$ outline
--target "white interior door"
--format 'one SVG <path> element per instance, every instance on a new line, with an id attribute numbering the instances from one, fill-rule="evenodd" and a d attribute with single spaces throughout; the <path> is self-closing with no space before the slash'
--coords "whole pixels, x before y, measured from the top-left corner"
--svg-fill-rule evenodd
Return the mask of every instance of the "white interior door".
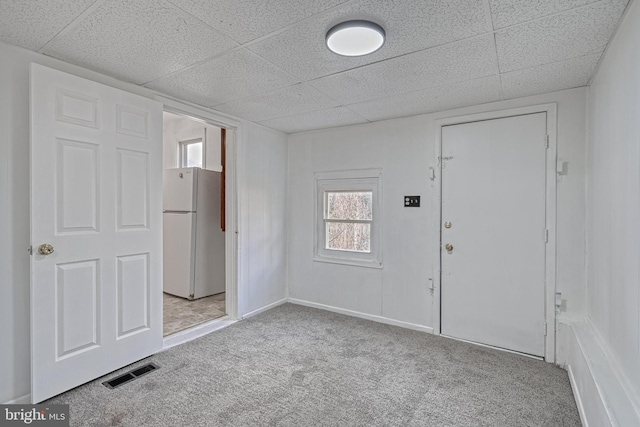
<path id="1" fill-rule="evenodd" d="M 41 401 L 161 350 L 162 344 L 162 233 L 161 195 L 162 105 L 158 102 L 32 63 L 31 74 L 31 234 L 33 250 L 31 261 L 31 320 L 32 402 Z M 47 255 L 39 254 L 39 246 L 49 244 L 54 251 Z"/>
<path id="2" fill-rule="evenodd" d="M 544 356 L 545 317 L 545 278 L 546 112 L 447 126 L 442 131 L 441 318 L 441 334 L 538 356 Z"/>

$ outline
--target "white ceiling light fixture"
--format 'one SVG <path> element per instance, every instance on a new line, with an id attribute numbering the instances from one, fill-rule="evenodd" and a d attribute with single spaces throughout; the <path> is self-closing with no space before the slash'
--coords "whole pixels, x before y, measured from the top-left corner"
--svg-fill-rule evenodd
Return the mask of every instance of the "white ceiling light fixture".
<path id="1" fill-rule="evenodd" d="M 328 48 L 333 52 L 340 55 L 350 57 L 367 55 L 380 49 L 383 45 L 385 41 L 385 30 L 379 25 L 370 21 L 360 20 L 351 20 L 336 25 L 329 30 L 326 35 L 326 43 Z"/>

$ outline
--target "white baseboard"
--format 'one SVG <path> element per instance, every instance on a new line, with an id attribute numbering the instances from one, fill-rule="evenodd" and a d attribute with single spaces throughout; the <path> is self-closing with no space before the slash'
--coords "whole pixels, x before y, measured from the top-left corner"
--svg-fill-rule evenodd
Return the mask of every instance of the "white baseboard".
<path id="1" fill-rule="evenodd" d="M 640 426 L 640 404 L 636 395 L 625 384 L 624 377 L 616 362 L 611 356 L 592 325 L 588 322 L 568 325 L 566 337 L 568 341 L 566 367 L 582 422 L 585 427 L 613 427 Z"/>
<path id="2" fill-rule="evenodd" d="M 570 383 L 579 414 L 583 427 L 588 427 L 589 425 L 588 421 L 585 417 L 585 408 L 583 403 L 581 394 L 577 390 L 577 384 L 576 379 L 573 373 L 571 366 L 567 366 L 566 369 L 568 373 Z"/>
<path id="3" fill-rule="evenodd" d="M 243 320 L 254 316 L 263 312 L 267 311 L 280 305 L 284 304 L 288 301 L 287 297 L 282 299 L 255 310 L 245 314 L 242 317 Z"/>
<path id="4" fill-rule="evenodd" d="M 2 403 L 6 405 L 11 404 L 30 404 L 31 402 L 31 394 L 27 394 L 9 401 Z"/>
<path id="5" fill-rule="evenodd" d="M 230 325 L 237 322 L 237 320 L 233 320 L 226 316 L 221 318 L 212 320 L 212 321 L 199 325 L 187 330 L 170 335 L 164 338 L 163 343 L 163 350 L 166 350 L 177 345 L 183 344 L 187 342 L 203 336 L 215 331 L 225 328 Z"/>
<path id="6" fill-rule="evenodd" d="M 373 315 L 332 306 L 312 302 L 293 298 L 288 298 L 287 301 L 291 303 L 329 311 L 373 321 L 414 330 L 425 332 L 433 334 L 433 328 L 388 318 L 381 316 Z"/>

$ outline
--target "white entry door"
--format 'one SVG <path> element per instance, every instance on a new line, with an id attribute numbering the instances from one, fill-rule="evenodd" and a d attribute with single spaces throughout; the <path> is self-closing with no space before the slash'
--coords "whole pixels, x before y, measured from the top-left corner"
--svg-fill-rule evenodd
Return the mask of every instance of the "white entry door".
<path id="1" fill-rule="evenodd" d="M 441 321 L 441 334 L 542 357 L 545 349 L 545 244 L 546 148 L 546 112 L 447 126 L 442 128 Z"/>
<path id="2" fill-rule="evenodd" d="M 162 178 L 162 105 L 158 102 L 32 63 L 31 72 L 31 235 L 33 252 L 31 260 L 31 321 L 32 401 L 36 403 L 162 350 L 162 214 L 161 210 Z"/>

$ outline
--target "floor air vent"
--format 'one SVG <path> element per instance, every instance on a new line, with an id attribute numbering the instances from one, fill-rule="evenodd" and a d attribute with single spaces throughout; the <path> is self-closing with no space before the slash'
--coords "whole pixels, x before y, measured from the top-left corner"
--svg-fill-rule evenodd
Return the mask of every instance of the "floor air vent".
<path id="1" fill-rule="evenodd" d="M 153 363 L 149 363 L 133 370 L 127 373 L 121 375 L 111 380 L 102 383 L 105 387 L 112 389 L 116 388 L 137 378 L 160 368 L 159 366 Z"/>

